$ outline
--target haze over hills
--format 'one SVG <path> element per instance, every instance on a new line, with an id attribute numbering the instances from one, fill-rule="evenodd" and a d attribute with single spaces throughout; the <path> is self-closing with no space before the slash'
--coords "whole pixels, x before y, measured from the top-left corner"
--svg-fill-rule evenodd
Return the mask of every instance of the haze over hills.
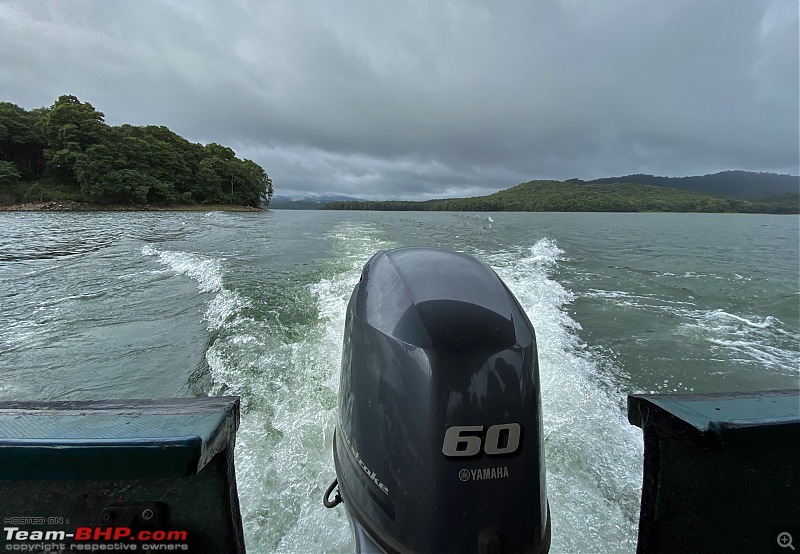
<path id="1" fill-rule="evenodd" d="M 328 203 L 338 201 L 359 201 L 363 199 L 347 195 L 335 194 L 329 195 L 302 195 L 298 196 L 280 195 L 273 195 L 269 207 L 271 209 L 285 209 L 304 210 L 323 209 Z"/>
<path id="2" fill-rule="evenodd" d="M 656 177 L 651 175 L 639 175 L 601 179 L 587 182 L 576 179 L 564 182 L 544 180 L 526 182 L 488 195 L 469 198 L 451 198 L 419 202 L 407 201 L 341 201 L 328 204 L 327 209 L 385 210 L 508 211 L 610 211 L 724 212 L 769 213 L 800 213 L 800 177 L 795 176 L 737 171 L 730 171 L 711 175 L 681 178 Z M 709 194 L 709 190 L 726 192 Z"/>

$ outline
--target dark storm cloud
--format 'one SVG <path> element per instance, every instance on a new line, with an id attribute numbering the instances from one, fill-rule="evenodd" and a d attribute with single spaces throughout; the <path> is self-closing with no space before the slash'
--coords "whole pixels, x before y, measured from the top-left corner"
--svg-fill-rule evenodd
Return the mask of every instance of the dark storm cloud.
<path id="1" fill-rule="evenodd" d="M 223 143 L 266 167 L 280 193 L 325 191 L 373 197 L 476 195 L 534 178 L 585 178 L 641 172 L 669 175 L 701 174 L 730 168 L 798 173 L 798 3 L 792 0 L 748 1 L 543 0 L 536 2 L 427 2 L 410 0 L 387 3 L 363 2 L 0 2 L 0 97 L 28 108 L 51 104 L 58 95 L 71 92 L 106 112 L 108 123 L 163 124 L 194 141 Z"/>

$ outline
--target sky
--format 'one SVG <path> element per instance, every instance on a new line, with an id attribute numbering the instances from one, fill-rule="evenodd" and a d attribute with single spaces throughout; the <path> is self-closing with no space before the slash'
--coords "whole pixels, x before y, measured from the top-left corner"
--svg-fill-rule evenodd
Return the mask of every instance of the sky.
<path id="1" fill-rule="evenodd" d="M 800 174 L 800 3 L 796 0 L 462 0 L 323 1 L 167 0 L 0 0 L 0 99 L 28 109 L 51 105 L 62 94 L 74 95 L 105 113 L 107 124 L 164 125 L 193 142 L 219 142 L 261 165 L 273 180 L 276 194 L 294 196 L 339 194 L 372 199 L 421 199 L 485 194 L 533 179 L 585 179 L 641 173 L 671 176 L 699 175 L 732 169 Z"/>

